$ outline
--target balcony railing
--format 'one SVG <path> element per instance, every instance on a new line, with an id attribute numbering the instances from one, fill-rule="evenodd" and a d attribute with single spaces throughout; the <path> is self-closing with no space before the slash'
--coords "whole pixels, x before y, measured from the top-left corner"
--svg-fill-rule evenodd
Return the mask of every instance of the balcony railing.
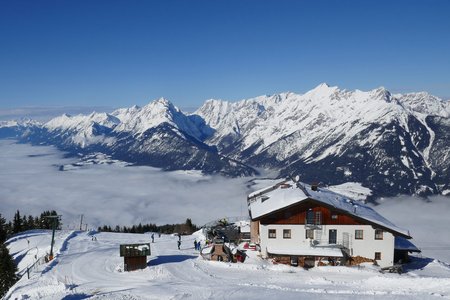
<path id="1" fill-rule="evenodd" d="M 305 227 L 308 229 L 320 229 L 322 228 L 322 224 L 321 219 L 315 219 L 305 218 Z"/>
<path id="2" fill-rule="evenodd" d="M 331 247 L 342 248 L 346 249 L 350 248 L 349 241 L 346 239 L 338 239 L 337 238 L 336 243 L 330 243 L 329 239 L 314 239 L 312 240 L 311 241 L 311 246 L 318 247 Z"/>

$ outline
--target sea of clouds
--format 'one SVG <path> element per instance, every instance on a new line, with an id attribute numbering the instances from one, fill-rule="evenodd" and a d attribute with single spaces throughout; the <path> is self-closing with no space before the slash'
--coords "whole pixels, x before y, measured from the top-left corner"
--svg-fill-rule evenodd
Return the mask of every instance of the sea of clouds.
<path id="1" fill-rule="evenodd" d="M 254 187 L 261 188 L 263 183 L 260 179 L 257 185 L 252 187 L 252 178 L 227 178 L 220 176 L 206 176 L 197 172 L 187 171 L 165 172 L 155 168 L 140 166 L 125 167 L 120 165 L 91 165 L 66 171 L 59 171 L 59 166 L 77 162 L 77 158 L 64 158 L 64 154 L 53 147 L 18 144 L 12 140 L 0 140 L 0 213 L 10 221 L 18 208 L 22 214 L 38 215 L 45 210 L 56 210 L 62 217 L 64 228 L 78 228 L 81 213 L 90 229 L 103 225 L 128 225 L 142 223 L 153 223 L 160 224 L 184 222 L 189 217 L 196 225 L 202 225 L 210 221 L 225 217 L 238 216 L 248 216 L 246 201 L 247 194 L 253 191 Z M 450 197 L 438 196 L 425 199 L 408 196 L 378 200 L 380 204 L 373 208 L 398 226 L 410 230 L 414 243 L 423 250 L 423 255 L 450 262 L 450 243 L 448 231 L 450 224 L 448 213 L 450 209 Z M 268 179 L 267 185 L 274 183 Z"/>
<path id="2" fill-rule="evenodd" d="M 45 210 L 55 210 L 63 216 L 63 223 L 69 227 L 79 223 L 80 215 L 83 214 L 86 222 L 93 228 L 104 224 L 113 226 L 117 224 L 122 225 L 138 224 L 139 222 L 160 224 L 184 222 L 189 217 L 195 224 L 202 225 L 210 221 L 228 216 L 248 215 L 246 205 L 247 185 L 250 178 L 240 178 L 232 179 L 219 176 L 206 176 L 196 172 L 187 171 L 165 172 L 155 168 L 142 166 L 125 167 L 118 165 L 91 165 L 66 171 L 59 171 L 59 166 L 77 162 L 77 158 L 64 158 L 63 153 L 53 147 L 45 146 L 32 146 L 25 144 L 17 144 L 11 140 L 0 140 L 0 211 L 7 219 L 11 219 L 18 208 L 22 214 L 38 215 Z"/>

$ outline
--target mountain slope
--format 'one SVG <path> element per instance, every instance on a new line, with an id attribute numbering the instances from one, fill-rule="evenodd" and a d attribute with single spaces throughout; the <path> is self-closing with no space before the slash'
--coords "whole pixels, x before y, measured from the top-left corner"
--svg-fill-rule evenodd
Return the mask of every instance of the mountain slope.
<path id="1" fill-rule="evenodd" d="M 431 194 L 448 188 L 448 182 L 442 179 L 448 175 L 448 168 L 440 169 L 433 164 L 436 156 L 443 155 L 450 145 L 443 139 L 445 123 L 449 118 L 450 104 L 425 93 L 392 96 L 385 88 L 379 88 L 368 92 L 339 90 L 341 89 L 323 84 L 302 95 L 291 93 L 259 97 L 234 103 L 215 100 L 208 100 L 196 113 L 206 120 L 207 124 L 217 130 L 207 142 L 215 145 L 226 155 L 258 167 L 281 169 L 281 174 L 300 174 L 305 180 L 336 184 L 351 181 L 358 181 L 371 188 L 379 195 L 394 195 L 400 193 Z M 440 120 L 436 129 L 432 129 L 435 118 Z M 436 132 L 438 132 L 440 144 L 435 144 Z M 445 161 L 444 165 L 448 165 L 449 157 L 443 157 Z"/>
<path id="2" fill-rule="evenodd" d="M 22 140 L 34 143 L 56 145 L 61 149 L 74 154 L 88 154 L 94 152 L 102 152 L 115 158 L 138 164 L 150 165 L 168 170 L 201 170 L 207 173 L 218 173 L 234 176 L 257 174 L 251 166 L 279 171 L 279 176 L 300 175 L 303 181 L 333 185 L 349 182 L 359 182 L 372 190 L 374 196 L 391 196 L 404 193 L 424 195 L 441 193 L 450 195 L 450 127 L 450 103 L 424 92 L 392 95 L 389 91 L 382 87 L 369 91 L 348 91 L 323 84 L 303 94 L 285 93 L 248 99 L 232 103 L 219 100 L 209 100 L 193 114 L 187 115 L 164 98 L 156 100 L 143 107 L 121 108 L 109 114 L 101 113 L 73 116 L 63 115 L 44 124 L 17 124 L 9 123 L 0 127 L 0 136 L 22 136 Z"/>
<path id="3" fill-rule="evenodd" d="M 253 175 L 257 172 L 252 168 L 218 153 L 217 149 L 202 142 L 203 139 L 212 133 L 212 129 L 207 126 L 202 119 L 195 116 L 186 116 L 170 102 L 164 99 L 158 99 L 141 108 L 135 106 L 128 109 L 119 109 L 110 114 L 102 113 L 93 113 L 87 116 L 83 115 L 72 116 L 64 115 L 53 119 L 41 126 L 34 126 L 22 135 L 22 140 L 36 144 L 47 144 L 56 145 L 61 149 L 73 154 L 89 154 L 93 152 L 100 152 L 110 155 L 114 158 L 137 164 L 154 166 L 168 170 L 200 170 L 208 174 L 217 173 L 230 176 L 240 176 Z"/>

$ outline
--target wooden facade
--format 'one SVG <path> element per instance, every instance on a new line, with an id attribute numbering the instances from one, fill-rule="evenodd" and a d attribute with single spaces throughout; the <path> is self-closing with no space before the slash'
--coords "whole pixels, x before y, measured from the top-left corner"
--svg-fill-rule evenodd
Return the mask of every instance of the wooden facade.
<path id="1" fill-rule="evenodd" d="M 312 200 L 311 200 L 289 207 L 285 208 L 277 212 L 272 213 L 269 215 L 261 218 L 261 224 L 306 224 L 308 211 L 312 211 L 315 221 L 317 214 L 315 213 L 320 213 L 320 224 L 327 225 L 362 225 L 365 224 L 348 215 L 335 209 L 331 209 L 323 206 Z"/>
<path id="2" fill-rule="evenodd" d="M 124 257 L 124 267 L 125 271 L 132 271 L 140 269 L 145 269 L 147 266 L 147 261 L 146 256 L 138 256 L 134 257 Z"/>
<path id="3" fill-rule="evenodd" d="M 150 247 L 150 243 L 145 243 L 143 244 L 124 244 L 120 245 L 120 256 L 124 258 L 124 267 L 125 271 L 132 271 L 140 269 L 143 269 L 147 267 L 147 256 L 151 255 Z"/>
<path id="4" fill-rule="evenodd" d="M 250 242 L 255 244 L 259 243 L 259 228 L 260 222 L 258 221 L 251 221 L 250 226 L 250 233 L 251 237 L 250 238 Z"/>
<path id="5" fill-rule="evenodd" d="M 356 264 L 363 262 L 375 262 L 382 267 L 394 265 L 394 250 L 396 238 L 410 239 L 409 232 L 399 229 L 387 222 L 372 209 L 361 203 L 325 189 L 320 189 L 314 184 L 310 186 L 302 184 L 297 180 L 291 184 L 286 181 L 250 194 L 247 198 L 251 220 L 251 241 L 259 245 L 262 257 L 273 259 L 275 263 L 286 263 L 306 267 L 310 267 L 314 265 L 333 265 Z M 406 258 L 404 253 L 397 251 L 396 260 L 402 260 Z M 409 250 L 410 246 L 404 249 Z"/>

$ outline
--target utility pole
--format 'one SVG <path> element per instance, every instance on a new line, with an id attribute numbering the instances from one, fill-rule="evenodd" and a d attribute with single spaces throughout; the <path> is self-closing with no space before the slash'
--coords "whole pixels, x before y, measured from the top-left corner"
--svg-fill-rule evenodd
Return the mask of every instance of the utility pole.
<path id="1" fill-rule="evenodd" d="M 80 232 L 82 229 L 83 215 L 84 214 L 81 214 L 80 227 Z"/>
<path id="2" fill-rule="evenodd" d="M 54 239 L 56 227 L 57 221 L 60 219 L 61 215 L 52 215 L 50 216 L 45 216 L 46 218 L 53 219 L 52 228 L 52 234 L 51 247 L 49 256 L 49 260 L 50 262 L 53 258 L 53 251 Z"/>

